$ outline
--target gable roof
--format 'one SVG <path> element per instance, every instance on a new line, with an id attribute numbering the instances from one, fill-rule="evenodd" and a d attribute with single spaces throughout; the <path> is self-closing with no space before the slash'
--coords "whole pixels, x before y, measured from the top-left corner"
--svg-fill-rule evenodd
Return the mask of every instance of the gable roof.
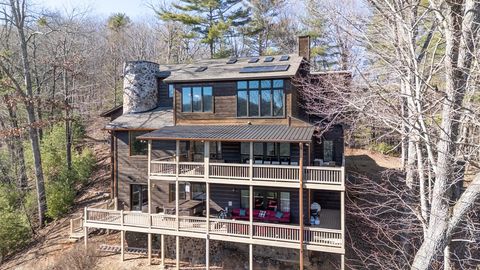
<path id="1" fill-rule="evenodd" d="M 158 75 L 165 78 L 164 81 L 168 83 L 185 82 L 223 81 L 230 80 L 252 79 L 259 78 L 283 78 L 295 76 L 302 62 L 303 57 L 293 54 L 288 54 L 288 60 L 280 61 L 282 55 L 270 56 L 274 58 L 272 62 L 264 62 L 265 56 L 258 57 L 260 60 L 254 63 L 248 63 L 252 57 L 244 58 L 237 58 L 234 63 L 228 64 L 229 59 L 217 59 L 199 60 L 192 64 L 160 65 L 160 71 Z M 244 68 L 253 68 L 266 67 L 267 71 L 255 72 L 249 71 L 245 72 Z M 195 71 L 202 67 L 207 67 L 202 71 Z M 289 67 L 285 70 L 278 66 L 287 66 Z"/>

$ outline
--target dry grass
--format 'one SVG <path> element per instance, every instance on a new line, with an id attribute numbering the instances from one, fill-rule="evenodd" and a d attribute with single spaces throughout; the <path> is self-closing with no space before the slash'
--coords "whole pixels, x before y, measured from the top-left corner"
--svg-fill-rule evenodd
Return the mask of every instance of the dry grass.
<path id="1" fill-rule="evenodd" d="M 87 250 L 85 250 L 79 243 L 71 249 L 63 253 L 62 252 L 56 261 L 42 269 L 49 270 L 91 270 L 96 269 L 99 261 L 99 257 L 96 251 L 97 249 L 96 247 L 92 247 Z"/>

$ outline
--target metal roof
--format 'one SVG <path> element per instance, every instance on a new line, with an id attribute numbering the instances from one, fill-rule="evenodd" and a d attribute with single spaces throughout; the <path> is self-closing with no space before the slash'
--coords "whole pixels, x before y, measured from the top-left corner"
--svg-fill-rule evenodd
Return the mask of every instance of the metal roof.
<path id="1" fill-rule="evenodd" d="M 283 125 L 178 125 L 176 126 L 167 126 L 143 135 L 137 138 L 144 140 L 192 140 L 215 141 L 224 141 L 247 142 L 257 141 L 268 142 L 300 142 L 307 143 L 311 142 L 315 128 L 313 126 L 303 127 L 295 127 Z"/>
<path id="2" fill-rule="evenodd" d="M 105 126 L 105 129 L 110 130 L 150 130 L 154 130 L 164 126 L 169 126 L 173 125 L 173 112 L 172 108 L 159 107 L 146 112 L 136 113 L 132 113 L 124 114 L 120 116 Z"/>
<path id="3" fill-rule="evenodd" d="M 253 63 L 249 63 L 250 58 L 237 58 L 236 63 L 226 64 L 230 59 L 212 59 L 195 61 L 195 63 L 189 64 L 174 64 L 176 65 L 161 64 L 159 74 L 160 77 L 167 77 L 163 80 L 168 83 L 183 82 L 221 81 L 263 78 L 286 78 L 295 76 L 302 62 L 303 57 L 294 54 L 290 54 L 288 60 L 284 61 L 278 61 L 282 56 L 273 56 L 274 61 L 265 63 L 263 60 L 267 57 L 258 57 L 260 61 Z M 245 67 L 252 68 L 263 66 L 264 67 L 275 67 L 280 65 L 284 66 L 288 65 L 287 70 L 278 70 L 276 69 L 268 71 L 260 72 L 253 74 L 239 72 Z M 195 72 L 200 67 L 208 67 L 207 69 L 201 72 Z"/>

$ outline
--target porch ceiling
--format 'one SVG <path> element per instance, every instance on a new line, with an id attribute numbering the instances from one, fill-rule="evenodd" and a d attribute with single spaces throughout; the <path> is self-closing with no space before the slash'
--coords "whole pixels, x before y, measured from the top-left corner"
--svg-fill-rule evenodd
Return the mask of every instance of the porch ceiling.
<path id="1" fill-rule="evenodd" d="M 179 126 L 167 126 L 141 136 L 136 138 L 143 140 L 182 140 L 223 141 L 246 142 L 253 142 L 257 141 L 266 142 L 289 142 L 310 143 L 315 129 L 313 126 L 305 127 L 298 127 L 275 125 L 187 125 L 181 125 Z"/>

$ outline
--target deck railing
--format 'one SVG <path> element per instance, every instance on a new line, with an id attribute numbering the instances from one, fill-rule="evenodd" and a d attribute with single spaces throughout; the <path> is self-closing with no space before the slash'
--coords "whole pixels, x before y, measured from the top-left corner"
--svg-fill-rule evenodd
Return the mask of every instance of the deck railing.
<path id="1" fill-rule="evenodd" d="M 247 180 L 260 181 L 283 182 L 294 183 L 299 181 L 299 175 L 300 169 L 298 165 L 268 165 L 252 164 L 252 174 L 250 177 L 250 165 L 238 163 L 209 163 L 209 178 L 227 180 Z M 344 172 L 343 174 L 344 167 L 310 166 L 304 166 L 304 182 L 308 184 L 324 184 L 338 186 L 343 186 Z M 205 177 L 205 164 L 202 162 L 179 162 L 179 177 L 187 177 L 200 178 Z M 169 161 L 157 161 L 151 161 L 151 176 L 176 177 L 177 163 Z"/>
<path id="2" fill-rule="evenodd" d="M 121 211 L 87 208 L 86 211 L 85 223 L 90 227 L 95 227 L 97 224 L 114 225 L 115 229 L 120 229 L 130 231 L 135 231 L 141 228 L 150 228 L 177 231 L 177 221 L 175 215 L 155 214 L 150 214 L 138 212 Z M 252 238 L 262 240 L 281 241 L 291 243 L 299 243 L 300 226 L 296 225 L 290 225 L 253 222 Z M 208 229 L 208 234 L 233 237 L 238 237 L 240 243 L 243 241 L 239 238 L 250 238 L 250 221 L 244 221 L 212 218 L 209 222 L 210 226 Z M 334 247 L 341 248 L 343 247 L 341 230 L 336 230 L 314 227 L 304 227 L 304 242 L 309 245 Z M 178 230 L 181 231 L 203 234 L 207 232 L 207 223 L 205 217 L 179 216 L 178 225 Z"/>

